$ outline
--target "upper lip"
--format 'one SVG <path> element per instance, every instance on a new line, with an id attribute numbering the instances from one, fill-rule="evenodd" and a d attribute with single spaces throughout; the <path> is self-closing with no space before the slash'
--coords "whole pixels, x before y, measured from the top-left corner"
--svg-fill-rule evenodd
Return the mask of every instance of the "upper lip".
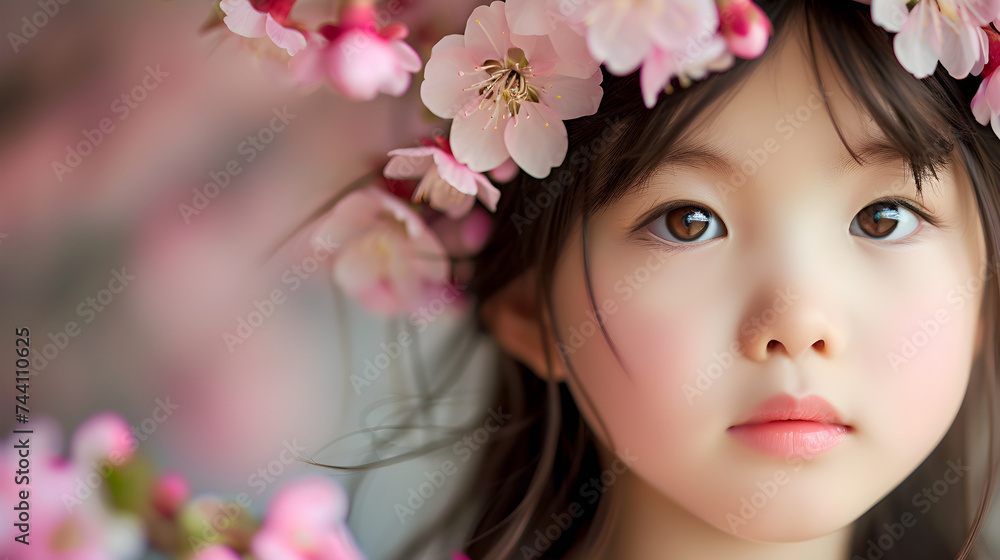
<path id="1" fill-rule="evenodd" d="M 798 398 L 783 392 L 764 401 L 754 408 L 750 415 L 736 425 L 757 424 L 779 421 L 808 421 L 822 423 L 845 425 L 836 409 L 828 401 L 817 395 L 810 395 Z"/>

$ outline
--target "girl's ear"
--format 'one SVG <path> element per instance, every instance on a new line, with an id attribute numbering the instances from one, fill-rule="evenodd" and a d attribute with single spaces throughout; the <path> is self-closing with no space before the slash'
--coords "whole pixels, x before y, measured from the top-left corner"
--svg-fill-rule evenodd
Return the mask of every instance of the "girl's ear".
<path id="1" fill-rule="evenodd" d="M 514 279 L 480 305 L 480 315 L 503 350 L 525 364 L 540 377 L 544 379 L 551 377 L 559 383 L 565 380 L 567 369 L 556 344 L 547 307 L 539 313 L 538 267 L 532 267 Z M 553 363 L 551 372 L 546 362 L 545 346 L 547 346 Z M 544 330 L 544 340 L 540 333 L 540 325 Z"/>

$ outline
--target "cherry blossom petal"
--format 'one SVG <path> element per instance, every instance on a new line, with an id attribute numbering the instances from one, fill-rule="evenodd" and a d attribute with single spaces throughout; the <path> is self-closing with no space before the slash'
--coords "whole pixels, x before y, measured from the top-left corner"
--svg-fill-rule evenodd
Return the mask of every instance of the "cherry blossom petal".
<path id="1" fill-rule="evenodd" d="M 954 22 L 949 18 L 941 16 L 944 41 L 939 55 L 941 63 L 955 79 L 962 79 L 969 75 L 976 62 L 982 58 L 983 54 L 982 49 L 983 43 L 976 31 L 986 35 L 980 28 L 972 26 L 959 22 Z"/>
<path id="2" fill-rule="evenodd" d="M 420 89 L 422 102 L 433 113 L 442 118 L 452 118 L 471 100 L 477 97 L 477 91 L 470 86 L 486 78 L 486 72 L 473 69 L 484 61 L 474 59 L 470 50 L 463 48 L 451 48 L 440 50 L 432 56 L 425 66 L 424 79 Z"/>
<path id="3" fill-rule="evenodd" d="M 411 46 L 400 40 L 393 40 L 388 45 L 395 54 L 395 69 L 387 72 L 380 90 L 386 94 L 399 97 L 406 93 L 411 84 L 412 74 L 419 71 L 423 65 L 419 56 Z"/>
<path id="4" fill-rule="evenodd" d="M 644 60 L 640 73 L 640 87 L 646 108 L 654 107 L 660 94 L 672 76 L 676 74 L 676 66 L 670 58 L 664 51 L 654 48 L 650 55 Z"/>
<path id="5" fill-rule="evenodd" d="M 565 120 L 593 114 L 598 110 L 603 94 L 601 83 L 604 77 L 600 72 L 596 72 L 588 78 L 584 79 L 554 75 L 539 79 L 536 86 L 540 95 L 540 100 L 550 107 L 560 119 Z"/>
<path id="6" fill-rule="evenodd" d="M 493 2 L 488 6 L 479 6 L 474 9 L 468 20 L 464 34 L 466 47 L 471 51 L 473 56 L 482 60 L 477 61 L 480 63 L 488 59 L 503 61 L 510 46 L 511 31 L 508 26 L 505 11 L 504 2 L 498 0 Z"/>
<path id="7" fill-rule="evenodd" d="M 602 61 L 610 73 L 621 76 L 628 74 L 635 70 L 649 51 L 653 44 L 649 34 L 638 31 L 645 27 L 638 10 L 614 6 L 609 3 L 596 8 L 593 14 L 595 20 L 587 30 L 587 45 L 596 60 Z"/>
<path id="8" fill-rule="evenodd" d="M 511 157 L 523 171 L 536 178 L 546 177 L 552 168 L 561 164 L 565 157 L 568 146 L 566 127 L 554 110 L 540 103 L 527 102 L 522 104 L 516 123 L 509 123 L 503 136 Z"/>
<path id="9" fill-rule="evenodd" d="M 1000 111 L 1000 75 L 995 72 L 984 79 L 972 101 L 972 109 L 975 117 L 980 124 L 986 125 L 995 120 Z M 997 135 L 1000 136 L 1000 130 Z"/>
<path id="10" fill-rule="evenodd" d="M 460 164 L 454 157 L 438 149 L 433 155 L 437 171 L 442 179 L 460 192 L 470 195 L 475 196 L 477 192 L 476 179 L 483 176 L 478 173 L 472 172 L 464 165 Z"/>
<path id="11" fill-rule="evenodd" d="M 482 172 L 488 171 L 498 166 L 510 156 L 504 141 L 504 129 L 509 123 L 504 119 L 498 124 L 494 122 L 493 113 L 475 108 L 466 116 L 462 114 L 456 115 L 452 123 L 450 138 L 453 154 L 458 161 L 465 164 L 473 171 Z"/>
<path id="12" fill-rule="evenodd" d="M 438 149 L 431 147 L 422 146 L 420 147 L 395 149 L 387 153 L 391 158 L 383 170 L 383 175 L 388 178 L 403 179 L 409 179 L 418 177 L 424 174 L 433 164 L 432 157 Z"/>
<path id="13" fill-rule="evenodd" d="M 963 16 L 967 16 L 966 19 L 976 27 L 983 27 L 989 25 L 1000 13 L 1000 0 L 965 0 L 961 2 L 961 9 Z"/>
<path id="14" fill-rule="evenodd" d="M 226 15 L 222 20 L 232 32 L 244 37 L 257 38 L 265 36 L 267 15 L 254 9 L 250 0 L 221 0 L 220 7 Z"/>
<path id="15" fill-rule="evenodd" d="M 897 57 L 903 67 L 917 78 L 923 78 L 933 74 L 938 62 L 938 54 L 934 49 L 931 41 L 924 35 L 928 32 L 928 27 L 933 25 L 930 19 L 941 14 L 932 14 L 937 8 L 930 2 L 920 2 L 914 8 L 901 30 L 894 38 L 894 50 Z"/>
<path id="16" fill-rule="evenodd" d="M 265 26 L 267 35 L 277 46 L 286 50 L 290 56 L 293 56 L 306 47 L 307 42 L 304 34 L 300 31 L 293 28 L 284 27 L 269 14 L 266 17 L 266 22 Z"/>
<path id="17" fill-rule="evenodd" d="M 376 218 L 386 203 L 385 199 L 376 188 L 369 187 L 350 192 L 337 202 L 326 218 L 321 223 L 316 232 L 315 237 L 325 242 L 329 239 L 329 243 L 339 245 L 356 236 L 361 234 L 378 222 Z"/>
<path id="18" fill-rule="evenodd" d="M 549 33 L 551 26 L 548 20 L 550 16 L 548 12 L 549 4 L 544 0 L 506 0 L 506 16 L 511 32 L 523 35 L 544 35 Z"/>
<path id="19" fill-rule="evenodd" d="M 568 25 L 557 25 L 548 36 L 559 58 L 555 71 L 566 76 L 580 78 L 587 78 L 599 71 L 600 63 L 593 58 L 588 47 L 586 38 L 581 34 Z"/>
<path id="20" fill-rule="evenodd" d="M 431 207 L 446 214 L 453 219 L 459 218 L 467 214 L 474 204 L 476 197 L 475 193 L 469 194 L 461 192 L 454 186 L 441 178 L 436 167 L 428 171 L 421 180 L 414 192 L 414 202 L 426 198 Z"/>
<path id="21" fill-rule="evenodd" d="M 478 185 L 477 197 L 491 212 L 495 212 L 497 204 L 501 195 L 500 190 L 495 187 L 488 179 L 480 175 L 475 178 L 476 182 Z"/>
<path id="22" fill-rule="evenodd" d="M 364 100 L 374 99 L 387 81 L 387 77 L 394 73 L 396 61 L 394 52 L 383 39 L 359 29 L 349 29 L 343 33 L 331 47 L 333 51 L 327 59 L 328 71 L 335 87 L 353 99 Z M 365 48 L 358 48 L 358 44 L 364 44 Z"/>
<path id="23" fill-rule="evenodd" d="M 90 468 L 90 464 L 94 461 L 112 460 L 112 464 L 116 466 L 129 459 L 133 451 L 131 444 L 133 440 L 128 423 L 117 413 L 107 412 L 92 416 L 79 426 L 74 433 L 71 446 L 74 460 Z"/>
<path id="24" fill-rule="evenodd" d="M 463 35 L 459 34 L 452 34 L 442 37 L 432 48 L 431 55 L 433 56 L 440 50 L 455 48 L 465 48 L 465 39 Z"/>
<path id="25" fill-rule="evenodd" d="M 871 0 L 871 16 L 874 23 L 891 32 L 900 32 L 910 13 L 907 7 L 908 0 Z"/>

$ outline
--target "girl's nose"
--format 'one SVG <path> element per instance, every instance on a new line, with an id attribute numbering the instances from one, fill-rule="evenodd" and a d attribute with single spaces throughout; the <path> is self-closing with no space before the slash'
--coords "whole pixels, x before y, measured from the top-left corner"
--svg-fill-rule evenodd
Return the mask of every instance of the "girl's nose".
<path id="1" fill-rule="evenodd" d="M 834 301 L 832 297 L 824 298 L 816 285 L 808 291 L 801 290 L 796 283 L 785 288 L 773 290 L 751 298 L 739 328 L 738 338 L 747 358 L 756 361 L 772 360 L 781 355 L 798 362 L 806 359 L 809 352 L 830 358 L 839 351 L 842 337 L 831 307 Z"/>
<path id="2" fill-rule="evenodd" d="M 843 263 L 838 264 L 838 248 L 836 242 L 822 235 L 815 235 L 803 219 L 797 236 L 789 236 L 787 231 L 757 241 L 767 250 L 753 252 L 753 267 L 742 277 L 749 289 L 744 300 L 737 336 L 749 359 L 764 361 L 782 356 L 797 361 L 808 359 L 810 353 L 829 358 L 841 351 L 845 333 L 843 319 L 847 314 L 851 299 L 848 285 L 837 277 L 843 274 Z"/>

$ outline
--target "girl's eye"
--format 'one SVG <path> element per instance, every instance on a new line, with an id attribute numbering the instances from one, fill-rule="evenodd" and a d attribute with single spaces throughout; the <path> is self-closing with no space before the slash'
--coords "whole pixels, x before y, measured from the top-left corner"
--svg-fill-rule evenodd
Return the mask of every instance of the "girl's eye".
<path id="1" fill-rule="evenodd" d="M 649 226 L 651 233 L 673 243 L 685 244 L 697 241 L 709 240 L 727 234 L 727 229 L 714 213 L 706 208 L 689 204 L 684 204 L 668 210 L 655 219 Z"/>
<path id="2" fill-rule="evenodd" d="M 857 214 L 849 229 L 850 233 L 881 241 L 892 241 L 904 238 L 913 233 L 920 225 L 920 219 L 916 213 L 898 201 L 880 201 L 870 205 Z"/>

